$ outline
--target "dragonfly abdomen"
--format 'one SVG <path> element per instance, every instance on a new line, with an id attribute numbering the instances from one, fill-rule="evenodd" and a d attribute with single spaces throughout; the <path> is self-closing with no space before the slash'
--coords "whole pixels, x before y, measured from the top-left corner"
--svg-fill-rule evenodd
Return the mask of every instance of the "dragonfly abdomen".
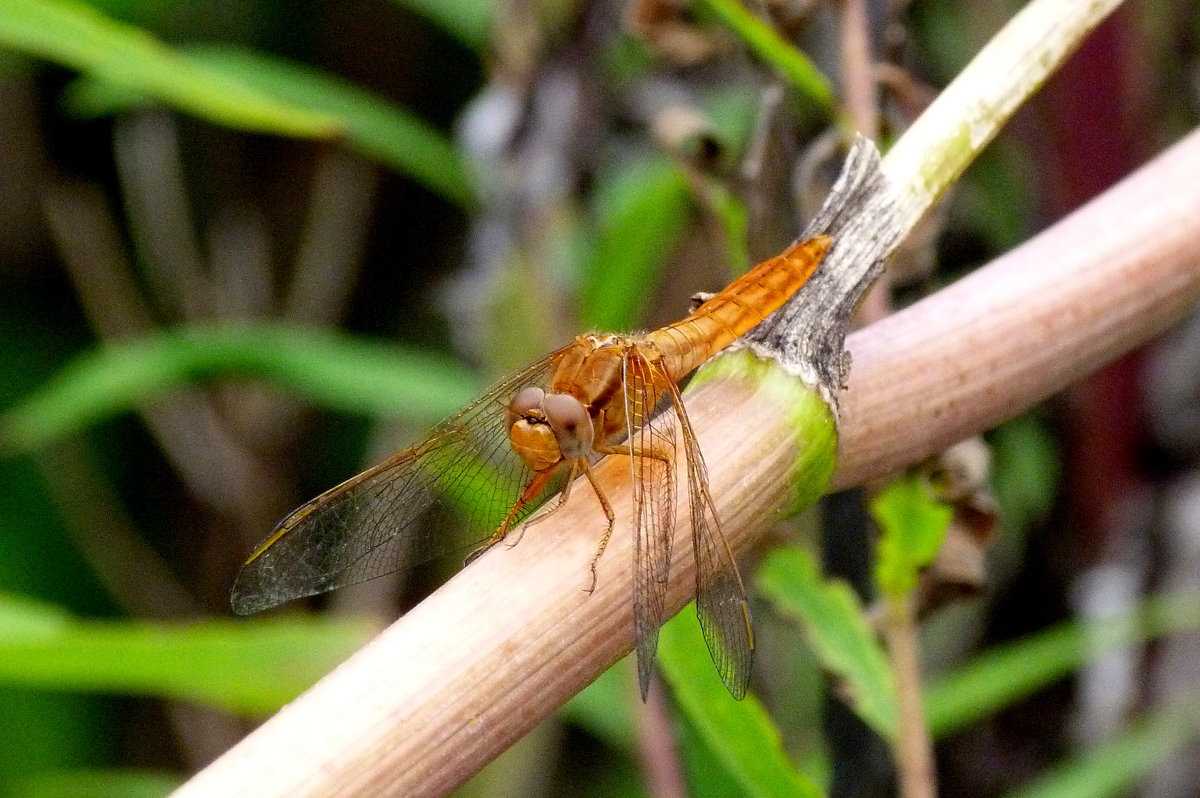
<path id="1" fill-rule="evenodd" d="M 645 336 L 663 355 L 662 365 L 672 381 L 677 381 L 758 324 L 787 301 L 811 277 L 832 244 L 832 239 L 826 236 L 818 236 L 793 245 L 779 255 L 761 263 L 704 303 L 688 318 L 649 333 Z"/>

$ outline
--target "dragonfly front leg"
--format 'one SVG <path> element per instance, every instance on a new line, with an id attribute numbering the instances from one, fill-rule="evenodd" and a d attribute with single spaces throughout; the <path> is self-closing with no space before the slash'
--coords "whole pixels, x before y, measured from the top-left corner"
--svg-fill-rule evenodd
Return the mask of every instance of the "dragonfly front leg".
<path id="1" fill-rule="evenodd" d="M 536 472 L 524 489 L 495 531 L 485 540 L 483 544 L 473 551 L 466 557 L 464 565 L 468 565 L 493 546 L 505 539 L 509 532 L 514 521 L 521 511 L 541 493 L 558 469 L 558 465 L 540 472 Z"/>

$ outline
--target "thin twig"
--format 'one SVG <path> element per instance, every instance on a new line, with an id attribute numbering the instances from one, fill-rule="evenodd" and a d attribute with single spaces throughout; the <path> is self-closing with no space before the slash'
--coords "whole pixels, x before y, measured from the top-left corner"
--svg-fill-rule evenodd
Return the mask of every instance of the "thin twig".
<path id="1" fill-rule="evenodd" d="M 839 38 L 841 53 L 841 71 L 843 87 L 843 102 L 847 115 L 858 132 L 875 141 L 878 137 L 879 120 L 876 81 L 871 41 L 870 24 L 866 0 L 841 0 L 840 7 L 841 12 Z"/>
<path id="2" fill-rule="evenodd" d="M 909 597 L 888 597 L 886 604 L 886 620 L 885 629 L 888 653 L 896 683 L 899 712 L 899 727 L 894 746 L 901 798 L 934 798 L 937 794 L 932 744 L 923 709 L 920 666 L 919 637 Z"/>

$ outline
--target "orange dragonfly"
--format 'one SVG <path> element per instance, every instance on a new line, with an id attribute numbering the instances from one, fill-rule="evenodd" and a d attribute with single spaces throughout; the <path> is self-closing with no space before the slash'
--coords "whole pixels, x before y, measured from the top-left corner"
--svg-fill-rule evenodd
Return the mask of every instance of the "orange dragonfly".
<path id="1" fill-rule="evenodd" d="M 697 576 L 696 602 L 703 634 L 721 678 L 736 699 L 745 695 L 754 645 L 747 594 L 709 494 L 706 469 L 683 405 L 677 382 L 783 304 L 813 274 L 832 242 L 824 236 L 809 239 L 762 263 L 702 304 L 686 319 L 642 335 L 587 334 L 496 384 L 477 400 L 435 427 L 423 441 L 312 499 L 287 516 L 245 562 L 232 589 L 232 608 L 243 615 L 387 574 L 482 541 L 470 559 L 500 541 L 551 496 L 561 492 L 560 507 L 577 475 L 587 478 L 609 522 L 590 565 L 593 588 L 598 561 L 612 533 L 615 517 L 604 491 L 592 476 L 592 465 L 603 455 L 630 457 L 634 504 L 635 570 L 633 603 L 638 670 L 643 699 L 648 689 L 664 606 L 675 519 L 676 468 L 682 454 L 686 468 Z"/>

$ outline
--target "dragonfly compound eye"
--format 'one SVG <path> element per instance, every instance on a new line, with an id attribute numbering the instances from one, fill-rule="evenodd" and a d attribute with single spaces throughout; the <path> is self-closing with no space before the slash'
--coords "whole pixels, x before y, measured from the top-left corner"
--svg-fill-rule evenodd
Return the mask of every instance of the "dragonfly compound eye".
<path id="1" fill-rule="evenodd" d="M 593 444 L 593 428 L 591 418 L 582 403 L 572 396 L 564 394 L 547 394 L 541 403 L 564 457 L 570 459 L 586 457 L 591 453 Z"/>
<path id="2" fill-rule="evenodd" d="M 508 424 L 510 428 L 520 420 L 524 419 L 531 422 L 544 420 L 542 409 L 543 400 L 546 394 L 542 388 L 530 386 L 523 389 L 510 401 L 508 408 Z"/>

